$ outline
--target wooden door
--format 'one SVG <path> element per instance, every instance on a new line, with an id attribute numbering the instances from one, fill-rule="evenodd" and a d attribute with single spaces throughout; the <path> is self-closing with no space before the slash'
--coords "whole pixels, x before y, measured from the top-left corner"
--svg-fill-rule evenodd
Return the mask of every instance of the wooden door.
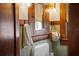
<path id="1" fill-rule="evenodd" d="M 74 56 L 79 56 L 79 11 L 78 13 L 79 9 L 79 4 L 75 3 L 77 4 L 72 3 L 74 4 L 69 4 L 69 20 L 67 28 L 68 26 L 68 33 L 69 47 L 69 55 Z"/>
<path id="2" fill-rule="evenodd" d="M 15 21 L 16 21 L 14 17 L 14 13 L 15 15 L 14 11 L 13 7 L 14 8 L 12 4 L 9 4 L 5 3 L 7 4 L 3 3 L 5 4 L 1 3 L 0 6 L 0 56 L 9 56 L 13 55 L 11 56 L 16 55 L 16 45 L 15 45 L 17 41 L 16 40 L 16 27 L 15 29 L 16 25 Z M 14 25 L 14 23 L 15 23 L 15 24 Z"/>

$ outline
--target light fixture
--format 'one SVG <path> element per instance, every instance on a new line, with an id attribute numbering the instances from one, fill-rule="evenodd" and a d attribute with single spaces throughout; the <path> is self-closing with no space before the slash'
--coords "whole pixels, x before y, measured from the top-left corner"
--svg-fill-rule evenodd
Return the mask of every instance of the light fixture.
<path id="1" fill-rule="evenodd" d="M 47 11 L 45 12 L 51 12 L 53 10 L 50 8 L 45 10 Z"/>
<path id="2" fill-rule="evenodd" d="M 32 5 L 30 4 L 24 3 L 20 3 L 19 6 L 19 19 L 26 20 L 28 20 L 28 8 Z"/>
<path id="3" fill-rule="evenodd" d="M 29 7 L 33 4 L 30 3 L 27 3 L 26 6 Z"/>
<path id="4" fill-rule="evenodd" d="M 53 7 L 53 12 L 56 12 L 56 4 L 54 2 Z"/>
<path id="5" fill-rule="evenodd" d="M 47 5 L 46 12 L 51 12 L 52 10 L 52 4 L 48 3 Z"/>
<path id="6" fill-rule="evenodd" d="M 48 4 L 48 9 L 47 7 L 46 12 L 52 12 L 52 10 L 55 14 L 56 10 L 56 4 L 54 3 L 52 4 Z"/>
<path id="7" fill-rule="evenodd" d="M 53 12 L 55 13 L 56 12 L 56 8 L 53 8 Z"/>

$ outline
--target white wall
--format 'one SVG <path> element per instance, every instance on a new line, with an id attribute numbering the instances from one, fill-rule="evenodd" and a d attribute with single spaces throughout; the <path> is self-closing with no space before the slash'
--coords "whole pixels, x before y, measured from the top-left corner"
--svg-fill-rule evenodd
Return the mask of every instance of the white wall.
<path id="1" fill-rule="evenodd" d="M 21 19 L 28 20 L 28 9 L 27 5 L 28 4 L 23 3 L 19 4 L 19 19 Z"/>

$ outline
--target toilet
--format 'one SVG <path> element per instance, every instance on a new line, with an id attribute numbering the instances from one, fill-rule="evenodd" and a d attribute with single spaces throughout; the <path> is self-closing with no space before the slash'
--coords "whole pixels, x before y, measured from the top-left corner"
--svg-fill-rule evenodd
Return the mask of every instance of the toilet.
<path id="1" fill-rule="evenodd" d="M 25 27 L 25 34 L 24 32 L 25 36 L 25 42 L 26 40 L 25 44 L 26 42 L 25 46 L 29 46 L 28 49 L 30 47 L 29 55 L 31 52 L 32 56 L 49 56 L 49 45 L 45 40 L 41 40 L 36 42 L 33 42 L 32 37 L 32 36 L 29 24 L 25 24 L 24 29 Z M 29 32 L 31 33 L 28 33 Z"/>

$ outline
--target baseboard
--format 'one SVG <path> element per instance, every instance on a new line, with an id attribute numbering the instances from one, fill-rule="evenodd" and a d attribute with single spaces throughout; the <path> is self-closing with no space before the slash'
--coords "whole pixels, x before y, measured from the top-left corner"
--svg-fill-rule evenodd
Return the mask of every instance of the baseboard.
<path id="1" fill-rule="evenodd" d="M 60 40 L 60 44 L 63 45 L 68 45 L 68 40 Z"/>

